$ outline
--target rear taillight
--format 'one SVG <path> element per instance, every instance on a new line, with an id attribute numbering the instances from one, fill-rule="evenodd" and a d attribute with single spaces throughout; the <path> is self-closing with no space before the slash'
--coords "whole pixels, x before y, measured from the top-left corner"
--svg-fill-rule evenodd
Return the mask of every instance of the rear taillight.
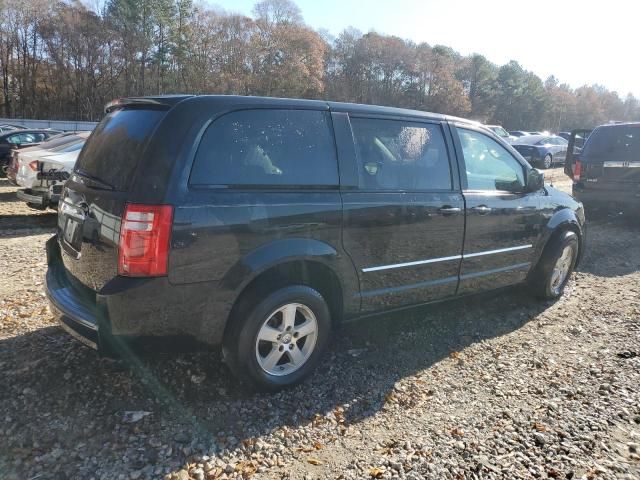
<path id="1" fill-rule="evenodd" d="M 39 169 L 39 162 L 35 160 L 28 164 L 29 167 L 32 171 L 37 172 Z"/>
<path id="2" fill-rule="evenodd" d="M 580 160 L 579 159 L 575 159 L 573 167 L 573 180 L 576 181 L 580 181 L 581 177 L 582 169 L 582 165 Z"/>
<path id="3" fill-rule="evenodd" d="M 173 207 L 168 205 L 153 205 L 127 204 L 122 220 L 119 241 L 118 274 L 126 276 L 162 276 L 167 274 L 167 269 L 170 237 L 172 225 Z"/>

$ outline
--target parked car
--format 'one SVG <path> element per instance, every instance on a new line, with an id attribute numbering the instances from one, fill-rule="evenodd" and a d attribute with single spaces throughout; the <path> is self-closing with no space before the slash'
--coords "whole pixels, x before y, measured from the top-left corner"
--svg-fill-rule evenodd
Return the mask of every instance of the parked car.
<path id="1" fill-rule="evenodd" d="M 517 137 L 510 135 L 510 133 L 505 130 L 502 126 L 498 125 L 485 125 L 485 127 L 489 129 L 495 133 L 498 136 L 502 138 L 507 141 L 511 141 L 516 139 Z"/>
<path id="2" fill-rule="evenodd" d="M 38 209 L 56 208 L 64 182 L 69 178 L 79 154 L 84 144 L 84 140 L 67 146 L 58 153 L 41 157 L 21 166 L 17 176 L 17 184 L 24 188 L 17 191 L 18 198 L 26 202 L 28 206 Z"/>
<path id="3" fill-rule="evenodd" d="M 21 163 L 25 165 L 39 157 L 55 154 L 72 144 L 82 141 L 88 136 L 85 132 L 66 132 L 51 137 L 42 143 L 35 146 L 25 148 L 18 150 L 12 150 L 11 157 L 8 164 L 5 168 L 6 175 L 10 183 L 17 185 L 16 176 Z"/>
<path id="4" fill-rule="evenodd" d="M 530 135 L 530 133 L 529 132 L 521 131 L 510 131 L 508 132 L 512 137 L 516 137 L 516 138 L 528 135 Z"/>
<path id="5" fill-rule="evenodd" d="M 62 326 L 87 345 L 105 352 L 124 352 L 127 339 L 142 336 L 189 335 L 211 345 L 222 345 L 227 365 L 243 380 L 259 389 L 274 390 L 303 380 L 318 366 L 334 325 L 378 313 L 528 282 L 531 291 L 542 298 L 557 299 L 583 253 L 584 217 L 582 206 L 570 196 L 544 184 L 542 172 L 531 167 L 510 145 L 478 124 L 453 117 L 401 109 L 319 101 L 230 96 L 173 96 L 121 100 L 112 104 L 82 150 L 60 199 L 57 234 L 47 242 L 46 294 Z"/>
<path id="6" fill-rule="evenodd" d="M 9 161 L 11 157 L 11 153 L 12 149 L 20 149 L 39 144 L 51 137 L 63 132 L 48 129 L 44 130 L 35 129 L 31 130 L 23 129 L 0 134 L 0 171 L 4 174 Z"/>
<path id="7" fill-rule="evenodd" d="M 566 157 L 568 146 L 568 142 L 562 138 L 557 136 L 530 135 L 519 138 L 511 144 L 528 162 L 537 167 L 547 169 L 552 167 L 554 163 L 564 163 Z"/>
<path id="8" fill-rule="evenodd" d="M 584 203 L 587 207 L 614 208 L 618 211 L 638 212 L 640 208 L 640 122 L 602 125 L 593 130 L 576 130 L 572 132 L 569 143 L 567 160 L 564 171 L 573 179 L 573 195 Z M 587 138 L 582 149 L 576 146 L 580 138 Z"/>
<path id="9" fill-rule="evenodd" d="M 17 130 L 25 129 L 25 127 L 19 125 L 9 124 L 5 124 L 7 123 L 3 124 L 0 124 L 0 134 L 5 133 L 6 133 Z"/>
<path id="10" fill-rule="evenodd" d="M 586 139 L 591 132 L 591 130 L 581 130 L 583 135 L 578 134 L 575 136 L 574 145 L 575 149 L 581 149 L 584 145 Z M 563 138 L 569 142 L 571 136 L 571 132 L 559 132 L 558 135 Z M 588 136 L 582 136 L 584 135 Z"/>

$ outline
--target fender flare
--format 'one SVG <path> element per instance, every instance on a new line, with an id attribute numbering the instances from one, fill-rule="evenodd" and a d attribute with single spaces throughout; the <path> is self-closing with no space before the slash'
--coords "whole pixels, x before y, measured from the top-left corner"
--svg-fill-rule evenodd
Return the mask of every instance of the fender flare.
<path id="1" fill-rule="evenodd" d="M 262 245 L 245 256 L 233 265 L 226 273 L 220 281 L 220 287 L 232 293 L 234 304 L 246 287 L 259 276 L 271 268 L 281 264 L 299 260 L 315 262 L 323 265 L 331 270 L 339 280 L 343 299 L 343 312 L 350 312 L 359 311 L 360 307 L 359 296 L 355 294 L 359 291 L 359 280 L 354 266 L 349 257 L 341 253 L 332 246 L 319 240 L 307 238 L 284 238 Z"/>
<path id="2" fill-rule="evenodd" d="M 578 258 L 576 262 L 577 267 L 583 255 L 584 251 L 585 238 L 586 232 L 584 227 L 579 220 L 575 212 L 569 208 L 563 208 L 554 213 L 544 227 L 541 237 L 536 248 L 535 256 L 537 265 L 551 237 L 557 232 L 569 228 L 577 232 L 579 244 L 579 251 Z"/>

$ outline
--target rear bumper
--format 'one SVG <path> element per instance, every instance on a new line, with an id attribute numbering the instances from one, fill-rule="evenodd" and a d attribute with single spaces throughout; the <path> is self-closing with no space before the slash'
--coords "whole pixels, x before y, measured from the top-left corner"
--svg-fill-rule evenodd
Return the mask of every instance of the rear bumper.
<path id="1" fill-rule="evenodd" d="M 48 268 L 45 279 L 45 290 L 52 311 L 61 326 L 74 337 L 91 348 L 98 349 L 100 344 L 99 333 L 100 315 L 96 303 L 91 301 L 91 297 L 81 295 L 76 291 L 66 275 L 60 254 L 56 235 L 46 242 Z"/>
<path id="2" fill-rule="evenodd" d="M 55 206 L 59 202 L 61 186 L 55 190 L 42 190 L 22 189 L 17 191 L 17 197 L 21 200 L 27 203 L 45 208 L 51 206 Z"/>
<path id="3" fill-rule="evenodd" d="M 584 188 L 579 185 L 574 184 L 573 189 L 573 196 L 584 204 L 586 208 L 593 207 L 598 207 L 602 208 L 611 207 L 640 207 L 640 190 L 634 189 L 606 189 L 600 188 L 596 189 L 590 188 Z"/>
<path id="4" fill-rule="evenodd" d="M 17 191 L 17 197 L 21 200 L 30 203 L 38 205 L 46 205 L 47 199 L 46 201 L 45 195 L 41 194 L 37 194 L 33 193 L 30 189 L 23 189 Z"/>
<path id="5" fill-rule="evenodd" d="M 220 345 L 231 304 L 221 296 L 215 285 L 206 282 L 190 285 L 172 285 L 166 277 L 148 278 L 130 278 L 117 276 L 109 282 L 96 294 L 71 277 L 63 263 L 57 236 L 53 236 L 46 244 L 48 266 L 45 287 L 52 311 L 63 328 L 85 344 L 102 352 L 112 353 L 115 338 L 190 336 L 210 345 Z"/>

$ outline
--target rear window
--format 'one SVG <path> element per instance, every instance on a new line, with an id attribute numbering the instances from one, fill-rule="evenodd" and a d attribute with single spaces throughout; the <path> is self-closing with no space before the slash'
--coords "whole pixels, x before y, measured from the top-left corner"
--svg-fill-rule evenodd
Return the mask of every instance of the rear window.
<path id="1" fill-rule="evenodd" d="M 227 186 L 318 186 L 322 187 L 337 186 L 339 182 L 335 147 L 327 112 L 304 110 L 290 110 L 262 109 L 231 112 L 213 122 L 204 134 L 195 158 L 190 180 L 190 185 Z"/>
<path id="2" fill-rule="evenodd" d="M 627 161 L 640 160 L 640 126 L 617 126 L 615 127 L 605 127 L 596 129 L 589 137 L 585 146 L 583 153 L 583 158 L 586 159 L 590 157 L 606 157 L 607 160 L 622 160 Z"/>
<path id="3" fill-rule="evenodd" d="M 81 141 L 81 138 L 77 136 L 72 134 L 73 135 L 66 135 L 58 137 L 59 136 L 53 137 L 40 145 L 44 149 L 53 151 L 57 151 L 77 142 Z"/>
<path id="4" fill-rule="evenodd" d="M 76 164 L 75 170 L 79 173 L 92 177 L 111 186 L 116 190 L 126 190 L 137 166 L 148 139 L 156 126 L 165 114 L 164 110 L 136 109 L 120 109 L 107 114 L 89 137 Z"/>

